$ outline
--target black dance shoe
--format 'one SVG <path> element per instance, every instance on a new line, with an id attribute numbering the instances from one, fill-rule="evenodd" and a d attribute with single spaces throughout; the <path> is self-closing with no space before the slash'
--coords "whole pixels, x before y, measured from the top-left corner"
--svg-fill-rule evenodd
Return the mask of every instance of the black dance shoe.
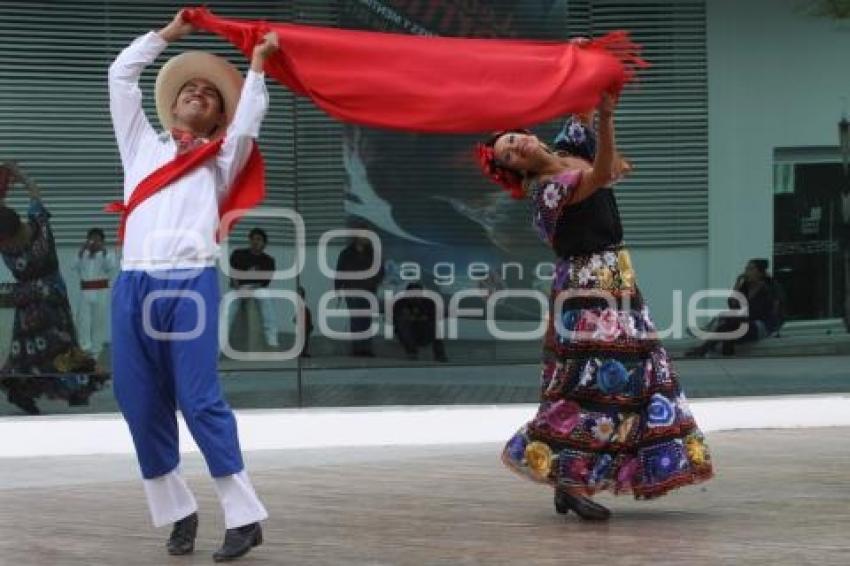
<path id="1" fill-rule="evenodd" d="M 257 522 L 240 527 L 226 530 L 224 543 L 220 549 L 214 553 L 213 558 L 215 562 L 222 562 L 234 560 L 245 555 L 254 547 L 263 543 L 261 524 Z"/>
<path id="2" fill-rule="evenodd" d="M 23 410 L 26 414 L 35 416 L 36 415 L 40 415 L 41 413 L 35 402 L 34 398 L 22 393 L 15 389 L 10 389 L 7 395 L 7 401 Z"/>
<path id="3" fill-rule="evenodd" d="M 561 493 L 556 489 L 554 496 L 554 503 L 555 509 L 557 514 L 564 515 L 568 515 L 570 508 L 565 499 L 561 497 Z"/>
<path id="4" fill-rule="evenodd" d="M 555 495 L 555 505 L 556 511 L 560 514 L 566 514 L 569 510 L 573 510 L 581 519 L 592 521 L 605 521 L 609 519 L 611 514 L 610 510 L 586 497 L 572 495 L 564 491 L 556 490 Z"/>
<path id="5" fill-rule="evenodd" d="M 193 513 L 174 523 L 172 531 L 166 545 L 168 553 L 175 556 L 189 554 L 194 551 L 194 545 L 198 527 L 198 517 L 197 513 Z"/>

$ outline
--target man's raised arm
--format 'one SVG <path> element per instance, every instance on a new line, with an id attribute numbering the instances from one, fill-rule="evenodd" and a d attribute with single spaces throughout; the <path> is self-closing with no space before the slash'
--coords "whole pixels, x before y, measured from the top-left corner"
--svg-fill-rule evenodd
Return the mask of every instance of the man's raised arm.
<path id="1" fill-rule="evenodd" d="M 110 111 L 121 158 L 125 169 L 131 164 L 142 139 L 156 137 L 156 133 L 148 121 L 142 108 L 142 95 L 138 82 L 143 69 L 155 60 L 170 42 L 176 41 L 192 31 L 192 26 L 183 21 L 179 12 L 172 21 L 158 32 L 150 32 L 138 38 L 121 52 L 109 68 Z"/>

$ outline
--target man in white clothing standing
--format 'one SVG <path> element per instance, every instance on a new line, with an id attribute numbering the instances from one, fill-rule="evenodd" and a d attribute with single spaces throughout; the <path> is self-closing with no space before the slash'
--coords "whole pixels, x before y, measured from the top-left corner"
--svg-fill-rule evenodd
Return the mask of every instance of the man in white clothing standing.
<path id="1" fill-rule="evenodd" d="M 106 337 L 110 279 L 117 268 L 116 255 L 105 246 L 105 234 L 101 228 L 93 228 L 88 231 L 86 241 L 79 250 L 74 269 L 79 275 L 81 288 L 77 311 L 77 332 L 81 349 L 97 361 L 102 351 Z"/>
<path id="2" fill-rule="evenodd" d="M 109 209 L 122 214 L 118 239 L 123 242 L 122 268 L 112 294 L 113 378 L 115 395 L 133 437 L 154 526 L 174 525 L 166 548 L 171 555 L 192 553 L 198 526 L 197 503 L 181 474 L 175 409 L 179 409 L 207 464 L 224 512 L 226 531 L 222 547 L 212 556 L 217 562 L 236 559 L 263 542 L 260 521 L 267 517 L 244 468 L 234 415 L 223 397 L 217 371 L 219 294 L 217 274 L 219 215 L 228 211 L 228 202 L 257 204 L 263 195 L 262 163 L 255 142 L 269 102 L 263 71 L 266 58 L 277 50 L 277 36 L 270 32 L 254 48 L 249 71 L 244 79 L 231 64 L 206 52 L 186 52 L 172 59 L 161 68 L 156 84 L 157 111 L 165 133 L 156 133 L 144 115 L 138 83 L 141 73 L 169 44 L 194 31 L 179 13 L 165 28 L 139 37 L 120 53 L 109 69 L 110 110 L 124 172 L 124 199 Z"/>

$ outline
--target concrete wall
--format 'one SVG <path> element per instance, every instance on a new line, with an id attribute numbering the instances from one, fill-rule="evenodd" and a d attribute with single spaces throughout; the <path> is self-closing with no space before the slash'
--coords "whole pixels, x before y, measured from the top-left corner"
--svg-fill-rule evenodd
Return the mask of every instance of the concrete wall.
<path id="1" fill-rule="evenodd" d="M 638 276 L 638 283 L 642 293 L 650 308 L 657 326 L 661 330 L 670 327 L 678 321 L 673 318 L 680 320 L 683 327 L 687 326 L 687 309 L 690 298 L 697 292 L 705 288 L 707 276 L 706 270 L 707 256 L 705 248 L 664 248 L 646 249 L 632 249 L 632 256 Z M 681 310 L 681 316 L 675 314 Z M 709 306 L 703 302 L 702 307 Z M 728 282 L 723 288 L 728 288 Z"/>
<path id="2" fill-rule="evenodd" d="M 794 8 L 802 3 L 797 0 L 707 0 L 707 19 L 709 86 L 709 184 L 710 240 L 708 258 L 708 285 L 728 285 L 747 259 L 753 257 L 772 257 L 773 233 L 773 150 L 778 147 L 834 146 L 838 144 L 837 124 L 842 113 L 842 97 L 850 97 L 850 25 L 804 15 Z"/>

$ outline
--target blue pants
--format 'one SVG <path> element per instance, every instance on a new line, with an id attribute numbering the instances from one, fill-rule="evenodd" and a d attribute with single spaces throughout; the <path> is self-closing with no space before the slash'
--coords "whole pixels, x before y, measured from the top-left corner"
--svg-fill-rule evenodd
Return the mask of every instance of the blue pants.
<path id="1" fill-rule="evenodd" d="M 172 471 L 179 464 L 178 427 L 175 411 L 179 408 L 190 431 L 201 451 L 213 478 L 227 476 L 240 472 L 243 466 L 234 415 L 223 398 L 217 372 L 219 293 L 217 271 L 211 267 L 192 272 L 187 270 L 159 271 L 155 277 L 144 271 L 121 271 L 113 289 L 111 310 L 113 357 L 113 383 L 116 399 L 129 426 L 144 479 L 151 479 Z M 143 317 L 144 299 L 151 293 L 164 293 L 149 304 L 149 329 L 145 328 Z M 164 275 L 174 277 L 188 274 L 190 278 L 163 279 Z M 157 336 L 156 332 L 173 333 L 172 337 Z M 198 329 L 199 316 L 205 318 L 204 324 Z M 188 333 L 197 328 L 197 336 L 190 337 Z"/>

